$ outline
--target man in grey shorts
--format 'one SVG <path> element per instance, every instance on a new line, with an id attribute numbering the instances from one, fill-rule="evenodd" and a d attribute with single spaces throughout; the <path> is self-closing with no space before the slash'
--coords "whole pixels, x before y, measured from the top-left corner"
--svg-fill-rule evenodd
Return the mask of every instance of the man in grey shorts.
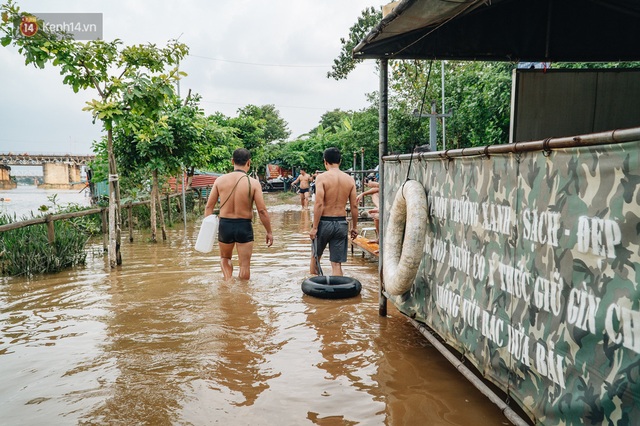
<path id="1" fill-rule="evenodd" d="M 354 179 L 339 169 L 341 161 L 341 152 L 336 148 L 327 148 L 323 155 L 326 172 L 319 175 L 316 180 L 316 196 L 314 210 L 313 226 L 309 234 L 311 239 L 316 246 L 317 254 L 320 259 L 327 245 L 329 245 L 330 258 L 333 276 L 343 276 L 342 263 L 347 260 L 347 251 L 349 232 L 349 227 L 346 217 L 346 203 L 349 202 L 352 217 L 350 234 L 351 238 L 356 238 L 358 234 L 357 230 L 358 210 L 356 199 L 356 188 Z M 318 273 L 313 256 L 311 260 L 310 272 L 314 275 Z"/>

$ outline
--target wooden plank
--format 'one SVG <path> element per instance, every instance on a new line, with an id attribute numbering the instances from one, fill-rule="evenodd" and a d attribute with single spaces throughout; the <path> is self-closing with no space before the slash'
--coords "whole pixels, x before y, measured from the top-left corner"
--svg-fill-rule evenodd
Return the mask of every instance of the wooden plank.
<path id="1" fill-rule="evenodd" d="M 357 246 L 372 255 L 378 257 L 379 255 L 379 245 L 380 244 L 369 242 L 371 240 L 360 235 L 359 235 L 354 239 L 350 240 L 353 249 L 353 245 Z"/>

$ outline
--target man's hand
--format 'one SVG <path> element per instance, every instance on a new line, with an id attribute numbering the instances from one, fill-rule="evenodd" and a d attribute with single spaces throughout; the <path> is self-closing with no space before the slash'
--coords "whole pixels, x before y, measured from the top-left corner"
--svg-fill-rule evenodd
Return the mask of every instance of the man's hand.
<path id="1" fill-rule="evenodd" d="M 353 228 L 355 229 L 351 229 L 350 234 L 352 240 L 357 238 L 358 234 L 358 233 L 357 229 Z"/>
<path id="2" fill-rule="evenodd" d="M 273 243 L 273 235 L 271 233 L 267 233 L 266 236 L 266 243 L 267 247 L 271 247 Z"/>
<path id="3" fill-rule="evenodd" d="M 317 228 L 312 228 L 309 233 L 309 236 L 311 240 L 314 240 L 316 238 L 317 232 Z"/>

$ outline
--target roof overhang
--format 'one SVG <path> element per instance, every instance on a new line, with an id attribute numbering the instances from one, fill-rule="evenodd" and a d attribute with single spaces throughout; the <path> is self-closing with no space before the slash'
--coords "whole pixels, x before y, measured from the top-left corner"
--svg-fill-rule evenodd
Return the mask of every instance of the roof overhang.
<path id="1" fill-rule="evenodd" d="M 607 62 L 640 60 L 640 0 L 466 0 L 455 1 L 437 0 L 400 0 L 393 8 L 354 50 L 353 55 L 355 59 L 432 59 L 546 62 Z"/>

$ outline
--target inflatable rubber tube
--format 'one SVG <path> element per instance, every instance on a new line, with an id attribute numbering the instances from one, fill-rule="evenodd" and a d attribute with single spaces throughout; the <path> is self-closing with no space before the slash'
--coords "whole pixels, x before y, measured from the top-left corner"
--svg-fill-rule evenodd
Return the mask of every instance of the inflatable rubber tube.
<path id="1" fill-rule="evenodd" d="M 383 255 L 383 276 L 385 289 L 391 295 L 401 295 L 410 289 L 414 281 L 423 256 L 427 221 L 427 201 L 424 187 L 418 181 L 410 180 L 403 184 L 397 192 L 391 209 L 388 223 L 384 228 Z"/>
<path id="2" fill-rule="evenodd" d="M 362 287 L 360 282 L 353 278 L 341 276 L 314 276 L 304 280 L 301 286 L 304 293 L 310 296 L 328 299 L 335 299 L 352 297 L 357 296 L 360 292 Z"/>

